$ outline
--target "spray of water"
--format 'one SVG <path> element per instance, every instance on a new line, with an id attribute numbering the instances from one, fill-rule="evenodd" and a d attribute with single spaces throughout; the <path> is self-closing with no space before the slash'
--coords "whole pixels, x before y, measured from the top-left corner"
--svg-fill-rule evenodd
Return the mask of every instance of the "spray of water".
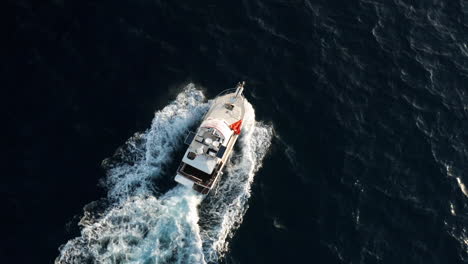
<path id="1" fill-rule="evenodd" d="M 239 142 L 240 147 L 228 165 L 216 193 L 212 194 L 205 199 L 199 194 L 182 186 L 178 186 L 162 194 L 156 180 L 166 177 L 172 178 L 175 173 L 167 171 L 167 166 L 174 158 L 174 152 L 183 148 L 182 139 L 188 129 L 199 121 L 209 105 L 200 91 L 190 84 L 177 96 L 176 100 L 155 114 L 151 128 L 145 133 L 136 134 L 118 151 L 113 159 L 104 161 L 104 165 L 108 168 L 108 174 L 103 183 L 108 190 L 108 206 L 102 213 L 97 214 L 87 211 L 81 221 L 82 229 L 80 236 L 69 241 L 60 248 L 60 254 L 54 263 L 206 263 L 217 262 L 228 249 L 228 240 L 239 225 L 247 208 L 247 201 L 250 195 L 250 186 L 256 172 L 261 166 L 262 161 L 271 143 L 272 135 L 272 127 L 255 121 L 254 109 L 247 102 L 247 109 L 244 121 L 243 134 Z"/>

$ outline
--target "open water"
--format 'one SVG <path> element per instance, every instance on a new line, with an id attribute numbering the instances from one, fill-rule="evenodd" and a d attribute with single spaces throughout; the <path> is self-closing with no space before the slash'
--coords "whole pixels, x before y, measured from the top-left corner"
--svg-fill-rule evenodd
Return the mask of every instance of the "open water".
<path id="1" fill-rule="evenodd" d="M 464 0 L 301 0 L 218 1 L 96 0 L 7 0 L 0 10 L 3 32 L 0 54 L 0 78 L 4 119 L 4 168 L 0 193 L 3 204 L 0 256 L 4 263 L 373 263 L 468 263 L 468 87 L 468 2 Z M 173 183 L 172 178 L 185 148 L 182 143 L 186 131 L 195 128 L 215 95 L 243 80 L 247 81 L 245 93 L 250 105 L 240 139 L 217 193 L 203 200 L 200 196 Z"/>

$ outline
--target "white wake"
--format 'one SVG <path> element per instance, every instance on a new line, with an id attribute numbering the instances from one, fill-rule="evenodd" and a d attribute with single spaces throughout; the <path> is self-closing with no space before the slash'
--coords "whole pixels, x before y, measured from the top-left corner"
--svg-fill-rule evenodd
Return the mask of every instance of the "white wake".
<path id="1" fill-rule="evenodd" d="M 175 152 L 182 150 L 183 137 L 188 129 L 197 124 L 209 106 L 202 92 L 190 84 L 177 96 L 176 100 L 155 114 L 151 127 L 147 132 L 135 134 L 112 158 L 103 162 L 108 169 L 107 176 L 103 182 L 108 190 L 107 205 L 106 209 L 100 213 L 87 210 L 80 223 L 82 227 L 80 236 L 69 241 L 60 248 L 60 254 L 54 263 L 206 263 L 217 262 L 228 249 L 228 240 L 239 225 L 246 210 L 252 181 L 255 174 L 261 165 L 272 139 L 272 127 L 255 121 L 255 115 L 252 106 L 248 104 L 238 149 L 227 166 L 216 193 L 211 194 L 204 200 L 194 191 L 181 186 L 177 186 L 164 193 L 158 184 L 165 179 L 170 181 L 175 174 L 167 167 L 177 159 Z"/>

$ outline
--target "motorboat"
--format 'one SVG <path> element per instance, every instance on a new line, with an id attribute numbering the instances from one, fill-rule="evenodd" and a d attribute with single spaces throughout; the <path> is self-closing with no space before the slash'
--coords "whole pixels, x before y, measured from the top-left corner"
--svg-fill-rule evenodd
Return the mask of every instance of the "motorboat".
<path id="1" fill-rule="evenodd" d="M 240 134 L 245 111 L 245 99 L 243 93 L 245 82 L 240 82 L 235 88 L 226 90 L 219 94 L 213 101 L 208 111 L 203 118 L 200 125 L 195 132 L 189 132 L 185 139 L 185 143 L 188 147 L 179 166 L 175 177 L 175 181 L 191 188 L 202 194 L 207 194 L 214 188 L 221 177 L 223 169 L 227 162 L 233 150 L 233 148 Z"/>

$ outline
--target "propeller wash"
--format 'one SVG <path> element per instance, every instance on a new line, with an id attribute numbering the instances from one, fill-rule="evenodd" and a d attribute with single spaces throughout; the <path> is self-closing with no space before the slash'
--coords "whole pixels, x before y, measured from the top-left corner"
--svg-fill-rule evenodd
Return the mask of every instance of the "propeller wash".
<path id="1" fill-rule="evenodd" d="M 194 84 L 189 84 L 177 97 L 174 101 L 156 113 L 150 129 L 144 133 L 138 133 L 128 140 L 116 153 L 114 157 L 103 162 L 104 166 L 108 168 L 107 176 L 102 182 L 108 191 L 105 203 L 94 202 L 85 207 L 85 211 L 80 223 L 82 228 L 80 236 L 69 241 L 60 247 L 60 255 L 56 258 L 55 263 L 197 263 L 216 263 L 227 252 L 229 239 L 240 224 L 247 209 L 251 183 L 255 174 L 262 165 L 262 161 L 270 147 L 273 134 L 272 126 L 255 121 L 255 114 L 252 106 L 246 101 L 241 135 L 237 144 L 240 148 L 227 163 L 224 174 L 218 184 L 216 192 L 212 192 L 206 197 L 191 189 L 179 185 L 167 191 L 163 191 L 165 182 L 172 181 L 175 173 L 167 169 L 177 158 L 175 152 L 183 149 L 183 139 L 187 131 L 200 121 L 208 109 L 211 102 L 206 103 L 203 93 L 195 88 Z"/>

